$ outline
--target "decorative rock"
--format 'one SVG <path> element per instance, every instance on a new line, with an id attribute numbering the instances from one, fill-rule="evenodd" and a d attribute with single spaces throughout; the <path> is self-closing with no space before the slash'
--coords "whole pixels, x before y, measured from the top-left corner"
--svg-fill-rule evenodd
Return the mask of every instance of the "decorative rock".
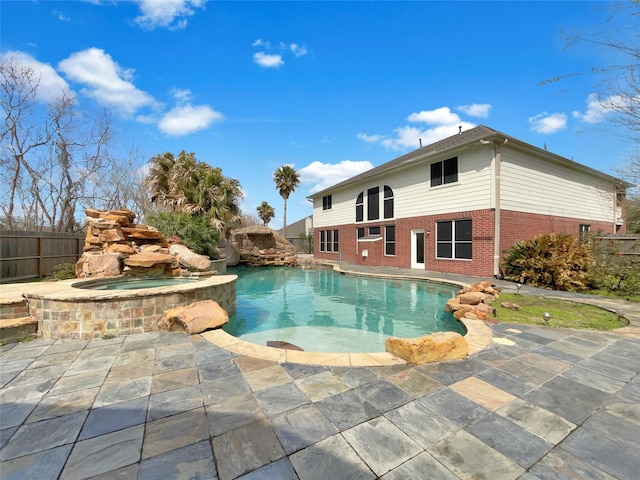
<path id="1" fill-rule="evenodd" d="M 192 303 L 185 307 L 179 307 L 167 310 L 163 314 L 163 318 L 158 322 L 158 327 L 164 329 L 172 329 L 175 324 L 185 328 L 187 334 L 195 334 L 200 333 L 208 329 L 217 328 L 223 325 L 229 321 L 229 317 L 227 313 L 217 302 L 210 300 L 205 300 Z"/>
<path id="2" fill-rule="evenodd" d="M 99 237 L 100 241 L 104 243 L 104 242 L 113 243 L 120 242 L 125 240 L 124 234 L 120 228 L 115 228 L 111 229 L 105 229 L 100 232 Z"/>
<path id="3" fill-rule="evenodd" d="M 503 308 L 512 309 L 510 310 L 520 311 L 521 309 L 520 305 L 516 304 L 518 303 L 508 302 L 502 302 L 501 305 Z"/>
<path id="4" fill-rule="evenodd" d="M 469 347 L 463 336 L 455 332 L 437 332 L 430 335 L 414 338 L 399 338 L 391 337 L 386 340 L 386 351 L 391 353 L 409 362 L 416 364 L 428 363 L 458 359 L 467 357 L 469 352 Z"/>
<path id="5" fill-rule="evenodd" d="M 480 291 L 475 291 L 473 292 L 469 292 L 458 295 L 457 297 L 460 304 L 476 305 L 482 302 L 486 295 Z"/>
<path id="6" fill-rule="evenodd" d="M 120 255 L 116 254 L 101 254 L 97 255 L 84 255 L 84 262 L 82 265 L 82 276 L 103 277 L 117 276 L 121 274 Z"/>
<path id="7" fill-rule="evenodd" d="M 211 264 L 211 262 L 208 257 L 197 254 L 184 245 L 172 245 L 169 250 L 172 255 L 176 256 L 178 263 L 191 271 L 209 271 Z"/>
<path id="8" fill-rule="evenodd" d="M 108 246 L 106 250 L 107 253 L 118 253 L 126 255 L 132 255 L 138 252 L 131 246 L 127 244 L 115 243 Z"/>
<path id="9" fill-rule="evenodd" d="M 155 229 L 142 228 L 138 225 L 134 227 L 123 227 L 122 229 L 127 238 L 148 240 L 153 239 L 160 239 L 163 237 L 161 232 Z"/>
<path id="10" fill-rule="evenodd" d="M 160 253 L 152 252 L 150 253 L 141 253 L 135 254 L 130 256 L 124 260 L 124 264 L 131 267 L 151 267 L 155 265 L 162 264 L 172 264 L 176 259 L 171 255 L 164 254 Z"/>

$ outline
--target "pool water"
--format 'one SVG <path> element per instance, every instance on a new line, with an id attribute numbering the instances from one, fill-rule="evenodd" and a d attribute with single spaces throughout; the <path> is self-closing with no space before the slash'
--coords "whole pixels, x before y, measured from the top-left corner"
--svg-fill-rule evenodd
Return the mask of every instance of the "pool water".
<path id="1" fill-rule="evenodd" d="M 270 341 L 284 341 L 300 347 L 305 351 L 328 352 L 384 352 L 386 337 L 416 337 L 439 331 L 453 331 L 464 334 L 466 328 L 444 309 L 445 303 L 458 292 L 458 287 L 430 282 L 382 279 L 340 274 L 330 270 L 309 270 L 274 267 L 252 268 L 230 268 L 228 273 L 237 273 L 236 296 L 236 312 L 223 328 L 227 333 L 256 344 L 265 345 Z"/>
<path id="2" fill-rule="evenodd" d="M 107 280 L 103 282 L 85 282 L 71 285 L 75 288 L 97 290 L 133 290 L 160 287 L 182 285 L 186 283 L 198 282 L 199 278 L 185 278 L 159 277 L 157 278 L 139 278 L 127 280 L 121 280 L 115 281 L 111 280 Z"/>

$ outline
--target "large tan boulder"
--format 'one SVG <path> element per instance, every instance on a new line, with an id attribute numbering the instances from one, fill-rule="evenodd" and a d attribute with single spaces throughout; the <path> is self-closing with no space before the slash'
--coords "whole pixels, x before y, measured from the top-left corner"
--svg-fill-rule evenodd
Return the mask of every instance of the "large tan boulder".
<path id="1" fill-rule="evenodd" d="M 187 247 L 183 245 L 172 245 L 169 250 L 172 255 L 176 256 L 178 263 L 191 271 L 201 271 L 199 272 L 209 271 L 211 265 L 211 261 L 208 257 L 198 254 L 192 251 Z"/>
<path id="2" fill-rule="evenodd" d="M 175 261 L 175 257 L 171 255 L 161 253 L 153 252 L 148 253 L 141 253 L 135 254 L 130 256 L 124 260 L 124 264 L 131 267 L 151 267 L 155 265 L 162 264 L 171 264 Z"/>
<path id="3" fill-rule="evenodd" d="M 476 305 L 482 302 L 486 296 L 486 294 L 479 292 L 471 291 L 473 292 L 468 292 L 457 295 L 458 300 L 460 304 Z"/>
<path id="4" fill-rule="evenodd" d="M 117 276 L 121 274 L 121 270 L 120 261 L 121 255 L 117 254 L 95 254 L 85 253 L 79 262 L 79 264 L 76 268 L 76 274 L 79 278 L 94 277 L 106 277 Z"/>
<path id="5" fill-rule="evenodd" d="M 183 307 L 177 307 L 172 309 L 166 310 L 158 324 L 159 328 L 167 330 L 173 329 L 175 325 L 183 327 L 188 334 L 197 334 L 209 329 L 217 328 L 223 325 L 229 321 L 228 313 L 216 302 L 211 300 L 204 300 L 195 302 Z"/>
<path id="6" fill-rule="evenodd" d="M 469 348 L 467 343 L 463 336 L 456 332 L 437 332 L 432 334 L 415 338 L 401 338 L 391 337 L 386 340 L 386 351 L 391 353 L 411 363 L 418 364 L 429 363 L 459 359 L 467 357 L 469 353 Z"/>

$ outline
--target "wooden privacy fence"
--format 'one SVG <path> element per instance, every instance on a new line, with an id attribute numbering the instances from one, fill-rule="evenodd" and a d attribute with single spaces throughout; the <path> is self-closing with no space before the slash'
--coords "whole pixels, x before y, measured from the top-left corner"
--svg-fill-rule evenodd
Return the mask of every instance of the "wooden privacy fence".
<path id="1" fill-rule="evenodd" d="M 84 234 L 66 233 L 38 232 L 10 231 L 0 231 L 0 281 L 5 282 L 42 277 L 51 275 L 55 266 L 64 263 L 75 263 L 81 255 L 84 247 Z"/>
<path id="2" fill-rule="evenodd" d="M 629 256 L 640 257 L 640 235 L 634 234 L 615 234 L 613 235 L 602 235 L 594 236 L 592 240 L 594 248 L 606 251 L 610 253 L 614 253 L 620 256 Z"/>

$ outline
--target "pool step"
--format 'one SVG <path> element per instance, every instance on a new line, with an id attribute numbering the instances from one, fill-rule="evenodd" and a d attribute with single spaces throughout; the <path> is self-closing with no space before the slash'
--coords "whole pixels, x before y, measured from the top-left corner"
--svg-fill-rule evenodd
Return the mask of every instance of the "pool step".
<path id="1" fill-rule="evenodd" d="M 34 317 L 29 316 L 11 319 L 0 319 L 0 344 L 15 343 L 19 342 L 29 337 L 37 335 L 38 327 L 38 322 Z"/>

